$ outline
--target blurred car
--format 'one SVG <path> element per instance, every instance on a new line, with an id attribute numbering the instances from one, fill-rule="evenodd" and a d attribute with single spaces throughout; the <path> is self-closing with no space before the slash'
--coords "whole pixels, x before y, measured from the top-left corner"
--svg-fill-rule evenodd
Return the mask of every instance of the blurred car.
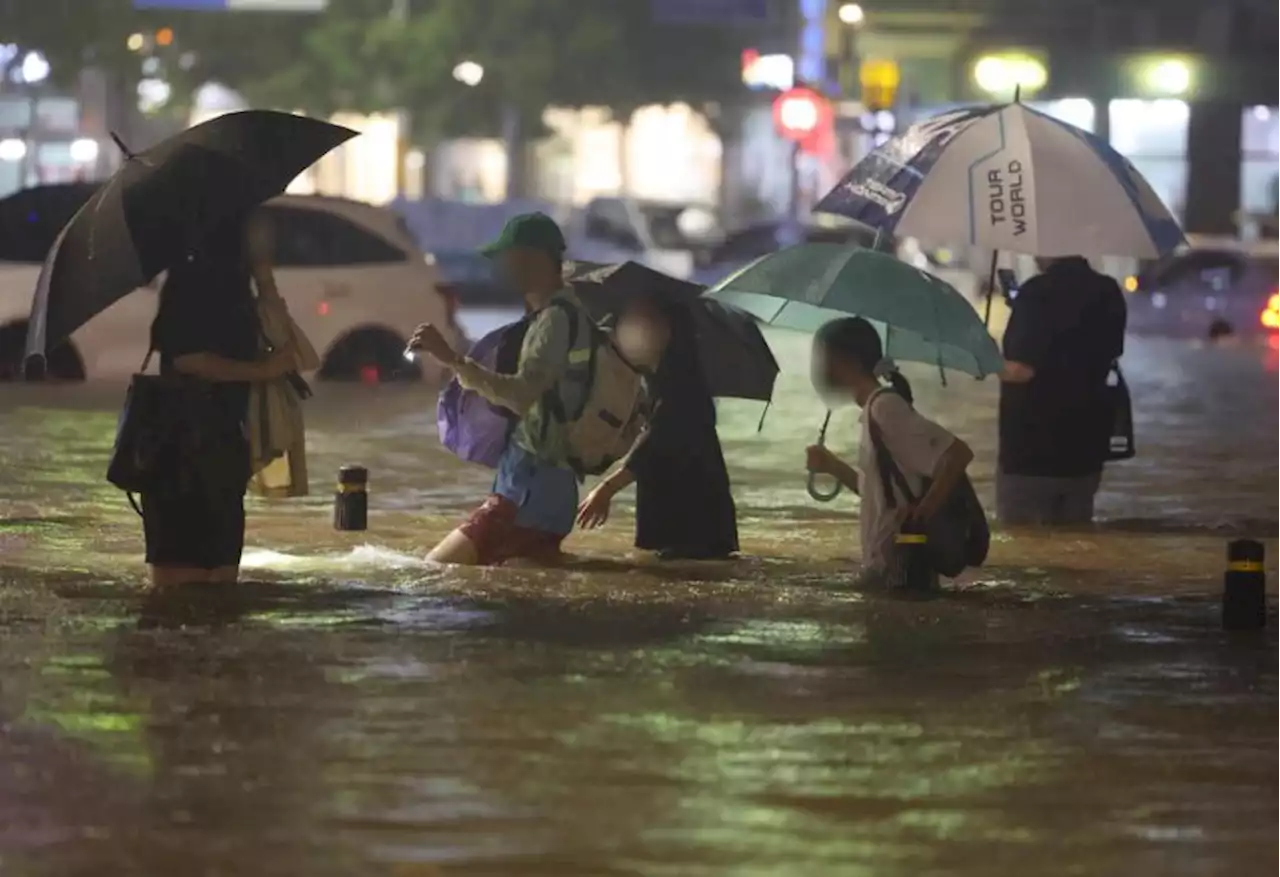
<path id="1" fill-rule="evenodd" d="M 746 226 L 731 232 L 715 243 L 702 249 L 695 254 L 695 266 L 691 280 L 706 285 L 712 285 L 759 258 L 782 248 L 796 244 L 821 242 L 870 246 L 874 243 L 874 233 L 857 226 L 830 227 L 792 223 L 786 220 L 771 220 Z"/>
<path id="2" fill-rule="evenodd" d="M 564 224 L 569 254 L 572 258 L 599 263 L 639 262 L 675 277 L 687 279 L 695 266 L 695 253 L 720 236 L 720 228 L 713 208 L 695 203 L 669 202 L 623 197 L 600 196 L 590 200 L 584 207 L 573 211 Z"/>
<path id="3" fill-rule="evenodd" d="M 1136 333 L 1182 337 L 1263 336 L 1276 333 L 1280 323 L 1280 299 L 1277 287 L 1277 248 L 1275 240 L 1244 243 L 1231 239 L 1190 236 L 1187 247 L 1123 281 L 1129 307 L 1129 331 Z"/>
<path id="4" fill-rule="evenodd" d="M 785 220 L 772 220 L 747 226 L 725 235 L 719 242 L 700 251 L 695 258 L 695 269 L 690 279 L 705 286 L 713 285 L 756 259 L 785 247 L 801 243 L 832 243 L 891 250 L 897 258 L 935 275 L 954 286 L 962 294 L 974 301 L 975 274 L 948 249 L 924 249 L 912 238 L 890 242 L 891 246 L 877 240 L 875 230 L 851 223 L 832 226 L 811 224 L 798 224 Z"/>
<path id="5" fill-rule="evenodd" d="M 519 296 L 505 286 L 497 275 L 493 261 L 475 250 L 437 250 L 427 255 L 427 262 L 435 268 L 437 275 L 437 290 L 454 301 L 457 307 L 515 307 L 519 305 Z"/>
<path id="6" fill-rule="evenodd" d="M 320 379 L 374 382 L 439 377 L 439 366 L 406 361 L 402 351 L 417 324 L 428 321 L 450 328 L 454 344 L 463 344 L 453 304 L 436 289 L 438 274 L 396 216 L 389 211 L 363 203 L 332 197 L 285 195 L 263 205 L 274 227 L 275 278 L 294 318 L 321 354 Z M 21 376 L 27 322 L 41 262 L 53 236 L 80 204 L 47 186 L 46 199 L 27 191 L 0 201 L 0 230 L 30 226 L 16 237 L 0 237 L 0 381 Z M 138 369 L 147 350 L 149 326 L 155 313 L 163 278 L 127 296 L 90 321 L 48 357 L 47 374 L 55 381 L 126 377 Z M 93 191 L 81 186 L 80 203 Z"/>

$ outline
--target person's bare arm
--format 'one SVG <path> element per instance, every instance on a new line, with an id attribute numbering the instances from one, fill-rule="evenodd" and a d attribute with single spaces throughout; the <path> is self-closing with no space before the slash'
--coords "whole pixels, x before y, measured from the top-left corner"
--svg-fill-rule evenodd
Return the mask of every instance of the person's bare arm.
<path id="1" fill-rule="evenodd" d="M 847 489 L 855 494 L 860 495 L 859 475 L 857 470 L 842 460 L 833 456 L 827 473 L 834 477 Z"/>
<path id="2" fill-rule="evenodd" d="M 293 350 L 286 348 L 274 352 L 264 361 L 246 361 L 230 359 L 213 353 L 201 352 L 178 356 L 174 361 L 174 366 L 179 372 L 215 383 L 256 382 L 271 380 L 282 376 L 291 369 L 293 358 Z"/>
<path id="3" fill-rule="evenodd" d="M 259 295 L 274 297 L 279 297 L 279 291 L 274 277 L 274 273 L 270 262 L 264 258 L 256 258 L 252 263 L 251 270 L 252 276 Z"/>
<path id="4" fill-rule="evenodd" d="M 835 478 L 846 488 L 855 494 L 860 495 L 859 475 L 857 470 L 835 455 L 823 445 L 813 445 L 806 449 L 806 463 L 808 471 L 830 475 Z"/>
<path id="5" fill-rule="evenodd" d="M 466 357 L 460 357 L 453 365 L 459 383 L 465 388 L 477 392 L 488 401 L 523 416 L 559 379 L 567 366 L 570 329 L 569 316 L 563 309 L 555 308 L 540 315 L 529 328 L 521 352 L 519 365 L 515 374 L 500 374 Z"/>
<path id="6" fill-rule="evenodd" d="M 917 505 L 915 514 L 922 519 L 927 519 L 937 512 L 964 476 L 967 468 L 974 458 L 973 450 L 963 441 L 956 438 L 942 454 L 934 468 L 930 486 Z"/>
<path id="7" fill-rule="evenodd" d="M 999 379 L 1004 383 L 1018 384 L 1029 383 L 1035 376 L 1035 368 L 1028 364 L 1016 361 L 1006 361 L 1004 368 L 999 375 Z"/>

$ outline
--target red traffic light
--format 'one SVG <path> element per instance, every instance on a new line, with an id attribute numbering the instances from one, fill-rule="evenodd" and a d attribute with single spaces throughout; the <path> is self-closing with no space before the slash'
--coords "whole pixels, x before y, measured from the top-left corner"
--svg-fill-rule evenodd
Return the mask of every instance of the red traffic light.
<path id="1" fill-rule="evenodd" d="M 808 140 L 817 132 L 831 124 L 832 112 L 829 101 L 822 95 L 810 88 L 798 86 L 781 93 L 773 102 L 773 116 L 775 127 L 779 134 L 789 140 L 799 142 Z"/>

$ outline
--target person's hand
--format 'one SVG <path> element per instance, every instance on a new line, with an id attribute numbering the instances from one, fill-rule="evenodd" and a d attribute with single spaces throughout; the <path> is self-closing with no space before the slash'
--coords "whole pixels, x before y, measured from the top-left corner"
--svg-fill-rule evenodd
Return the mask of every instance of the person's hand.
<path id="1" fill-rule="evenodd" d="M 262 380 L 271 380 L 281 377 L 290 372 L 296 370 L 297 356 L 296 348 L 291 343 L 277 348 L 270 353 L 266 359 L 261 362 Z"/>
<path id="2" fill-rule="evenodd" d="M 604 525 L 608 520 L 613 492 L 602 484 L 592 489 L 585 499 L 580 503 L 577 516 L 577 524 L 584 529 L 595 529 Z"/>
<path id="3" fill-rule="evenodd" d="M 455 366 L 460 357 L 437 327 L 429 323 L 425 323 L 418 326 L 414 332 L 408 344 L 408 349 L 425 354 L 446 366 Z"/>
<path id="4" fill-rule="evenodd" d="M 823 445 L 813 445 L 806 448 L 806 467 L 808 471 L 823 474 L 835 474 L 836 466 L 838 461 L 834 454 Z"/>
<path id="5" fill-rule="evenodd" d="M 1003 370 L 999 373 L 999 378 L 1002 382 L 1016 384 L 1024 384 L 1030 382 L 1035 376 L 1035 369 L 1027 364 L 1015 361 L 1006 361 Z"/>

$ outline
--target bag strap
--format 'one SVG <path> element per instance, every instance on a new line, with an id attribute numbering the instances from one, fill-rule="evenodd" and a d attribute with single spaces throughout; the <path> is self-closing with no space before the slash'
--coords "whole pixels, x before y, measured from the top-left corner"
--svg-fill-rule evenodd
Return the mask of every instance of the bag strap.
<path id="1" fill-rule="evenodd" d="M 579 308 L 571 302 L 558 298 L 553 298 L 546 308 L 557 308 L 566 314 L 569 322 L 569 335 L 567 348 L 565 353 L 567 370 L 567 361 L 577 343 L 581 312 Z M 560 393 L 560 378 L 543 396 L 544 409 L 562 423 L 568 422 L 569 418 Z M 588 365 L 588 385 L 594 377 L 595 361 L 595 352 L 593 348 Z M 542 438 L 544 438 L 550 422 L 544 417 L 541 427 Z M 582 401 L 585 408 L 586 399 Z"/>
<path id="2" fill-rule="evenodd" d="M 873 393 L 866 406 L 866 414 L 869 433 L 873 446 L 886 504 L 891 509 L 897 508 L 897 499 L 895 495 L 895 487 L 901 492 L 907 503 L 912 504 L 917 503 L 917 498 L 910 488 L 905 476 L 894 460 L 892 454 L 884 441 L 883 434 L 872 413 L 875 400 L 884 393 L 892 393 L 892 389 L 884 388 Z"/>

